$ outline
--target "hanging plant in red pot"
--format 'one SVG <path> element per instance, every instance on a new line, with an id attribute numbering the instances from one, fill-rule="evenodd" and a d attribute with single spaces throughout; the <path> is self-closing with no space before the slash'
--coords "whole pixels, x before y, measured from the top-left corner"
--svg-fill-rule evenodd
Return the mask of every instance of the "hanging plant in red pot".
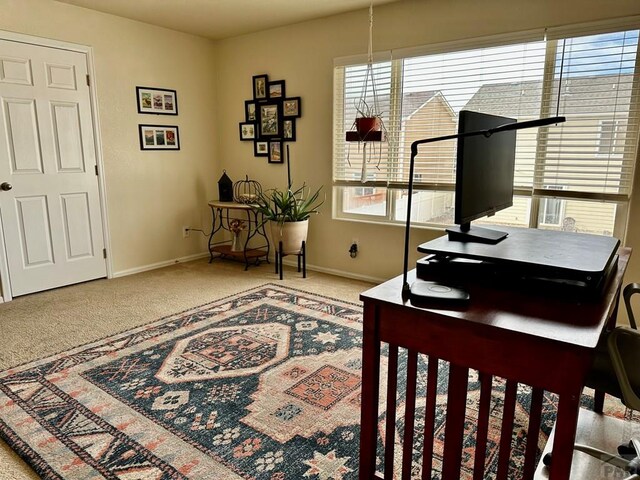
<path id="1" fill-rule="evenodd" d="M 366 137 L 369 133 L 373 132 L 377 132 L 381 131 L 381 127 L 382 123 L 381 119 L 377 115 L 372 117 L 357 117 L 355 120 L 355 124 L 356 130 L 359 134 L 361 138 Z"/>
<path id="2" fill-rule="evenodd" d="M 386 141 L 386 128 L 382 119 L 382 113 L 379 106 L 378 97 L 374 75 L 372 38 L 373 28 L 373 7 L 370 3 L 369 14 L 369 26 L 368 59 L 359 97 L 354 102 L 356 116 L 350 130 L 346 132 L 346 142 L 358 142 L 358 152 L 362 151 L 362 164 L 361 181 L 366 183 L 368 176 L 367 165 L 377 153 L 380 161 L 382 154 L 382 146 L 377 152 L 374 143 L 367 156 L 367 146 L 368 142 L 381 142 Z M 347 161 L 349 162 L 350 147 L 347 151 Z"/>

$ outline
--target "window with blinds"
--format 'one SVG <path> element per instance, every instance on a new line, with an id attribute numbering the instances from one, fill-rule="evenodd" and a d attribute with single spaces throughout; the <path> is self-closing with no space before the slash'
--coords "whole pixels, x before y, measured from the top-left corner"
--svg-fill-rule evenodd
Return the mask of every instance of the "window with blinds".
<path id="1" fill-rule="evenodd" d="M 566 230 L 607 235 L 623 236 L 638 146 L 640 84 L 637 29 L 608 29 L 594 33 L 594 26 L 522 34 L 523 40 L 477 42 L 481 47 L 468 48 L 458 45 L 436 47 L 422 55 L 394 53 L 396 58 L 374 64 L 375 94 L 365 76 L 367 65 L 346 63 L 335 66 L 334 90 L 334 200 L 338 217 L 387 222 L 402 222 L 405 218 L 411 142 L 416 140 L 457 133 L 458 114 L 463 109 L 511 117 L 521 121 L 557 115 L 565 116 L 568 121 L 557 126 L 520 130 L 517 134 L 514 206 L 480 222 Z M 413 223 L 440 226 L 453 224 L 456 152 L 456 140 L 421 145 L 416 158 L 412 215 Z M 368 104 L 378 103 L 386 130 L 386 141 L 362 143 L 345 142 L 345 132 L 352 129 L 357 101 L 364 96 Z"/>

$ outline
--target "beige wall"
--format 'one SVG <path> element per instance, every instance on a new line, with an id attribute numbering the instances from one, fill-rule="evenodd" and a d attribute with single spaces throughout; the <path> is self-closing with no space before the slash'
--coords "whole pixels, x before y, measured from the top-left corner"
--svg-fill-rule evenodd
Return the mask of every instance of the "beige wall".
<path id="1" fill-rule="evenodd" d="M 0 29 L 80 44 L 92 47 L 97 78 L 96 83 L 114 271 L 118 273 L 203 252 L 206 248 L 203 236 L 194 234 L 188 239 L 182 239 L 181 225 L 208 226 L 209 218 L 205 202 L 213 196 L 220 169 L 217 163 L 216 86 L 216 52 L 214 43 L 204 39 L 47 0 L 0 0 Z M 136 114 L 135 85 L 164 87 L 177 90 L 179 113 L 177 117 Z M 138 123 L 161 124 L 177 124 L 180 130 L 181 150 L 172 152 L 140 152 L 137 127 Z"/>
<path id="2" fill-rule="evenodd" d="M 307 262 L 330 271 L 347 272 L 352 275 L 384 279 L 400 273 L 402 268 L 403 228 L 332 219 L 330 202 L 332 174 L 332 72 L 334 57 L 367 53 L 367 10 L 356 12 L 230 39 L 219 43 L 219 89 L 222 94 L 218 106 L 220 126 L 220 163 L 235 180 L 247 173 L 267 187 L 286 185 L 285 166 L 267 164 L 267 160 L 253 157 L 251 144 L 237 141 L 237 123 L 243 119 L 243 101 L 251 97 L 251 75 L 266 73 L 273 79 L 286 79 L 287 95 L 302 97 L 303 115 L 297 125 L 297 141 L 291 144 L 293 178 L 296 183 L 306 181 L 313 187 L 324 185 L 329 201 L 323 208 L 322 214 L 311 219 Z M 470 0 L 445 0 L 405 1 L 376 8 L 374 14 L 374 50 L 379 51 L 538 28 L 599 20 L 640 14 L 640 2 L 633 0 L 606 2 L 599 0 L 567 0 L 560 2 L 553 0 L 488 0 L 481 2 Z M 441 230 L 414 229 L 411 239 L 412 247 L 441 234 Z M 628 242 L 640 248 L 640 227 L 631 227 Z M 349 258 L 348 249 L 353 238 L 359 238 L 359 256 L 355 259 Z M 640 205 L 640 195 L 636 195 L 631 215 L 637 216 Z M 635 279 L 640 277 L 640 262 L 634 265 Z"/>

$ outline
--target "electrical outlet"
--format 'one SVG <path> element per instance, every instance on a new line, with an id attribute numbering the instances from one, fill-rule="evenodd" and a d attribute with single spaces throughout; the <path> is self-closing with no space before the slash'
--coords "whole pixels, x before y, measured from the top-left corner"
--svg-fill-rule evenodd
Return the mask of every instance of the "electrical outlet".
<path id="1" fill-rule="evenodd" d="M 351 258 L 356 258 L 358 251 L 358 246 L 357 241 L 358 241 L 355 237 L 352 241 L 352 243 L 349 249 L 349 254 Z"/>
<path id="2" fill-rule="evenodd" d="M 190 227 L 188 226 L 183 226 L 182 228 L 182 232 L 183 238 L 189 238 L 190 236 Z"/>

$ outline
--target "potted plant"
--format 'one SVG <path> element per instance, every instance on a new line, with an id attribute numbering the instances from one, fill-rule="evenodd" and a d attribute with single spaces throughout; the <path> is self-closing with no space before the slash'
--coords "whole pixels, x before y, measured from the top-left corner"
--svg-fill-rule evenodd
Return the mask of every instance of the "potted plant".
<path id="1" fill-rule="evenodd" d="M 311 215 L 318 213 L 318 209 L 324 202 L 324 198 L 320 199 L 321 187 L 312 193 L 310 188 L 304 184 L 294 191 L 289 183 L 287 190 L 273 189 L 258 193 L 255 209 L 263 215 L 264 222 L 268 222 L 272 240 L 276 249 L 281 240 L 283 245 L 283 254 L 298 254 L 301 250 L 302 242 L 306 241 L 308 229 L 308 221 Z"/>
<path id="2" fill-rule="evenodd" d="M 357 114 L 353 126 L 358 133 L 361 139 L 366 139 L 371 132 L 376 132 L 380 131 L 383 124 L 382 122 L 381 113 L 377 112 L 376 109 L 370 107 L 368 103 L 364 99 L 360 99 L 359 103 L 356 106 Z"/>

